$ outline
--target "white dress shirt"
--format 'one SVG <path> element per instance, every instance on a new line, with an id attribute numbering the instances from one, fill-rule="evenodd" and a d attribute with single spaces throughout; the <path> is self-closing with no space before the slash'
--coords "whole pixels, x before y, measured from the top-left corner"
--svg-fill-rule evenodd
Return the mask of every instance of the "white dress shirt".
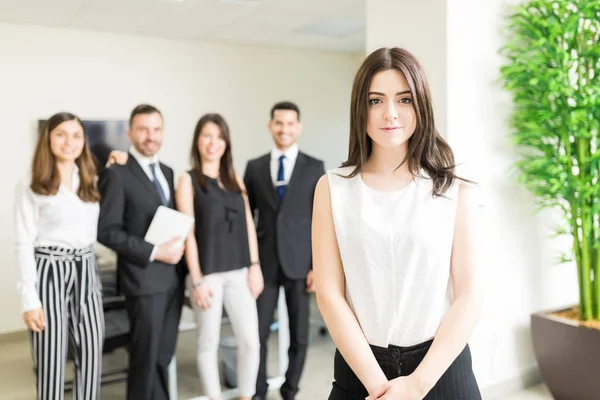
<path id="1" fill-rule="evenodd" d="M 72 180 L 72 190 L 61 183 L 55 196 L 47 196 L 36 194 L 30 189 L 31 177 L 22 180 L 17 186 L 16 190 L 15 215 L 17 258 L 19 273 L 17 286 L 21 294 L 23 312 L 42 307 L 37 290 L 37 271 L 34 248 L 44 246 L 57 246 L 69 248 L 85 248 L 92 245 L 96 242 L 99 211 L 99 203 L 85 202 L 78 197 L 77 192 L 80 183 L 77 166 L 74 168 Z"/>
<path id="2" fill-rule="evenodd" d="M 140 153 L 132 146 L 129 150 L 129 152 L 136 160 L 142 168 L 152 183 L 154 180 L 151 164 L 154 163 L 156 164 L 156 172 L 157 178 L 162 189 L 165 195 L 167 201 L 169 201 L 171 195 L 168 183 L 160 167 L 158 156 L 156 154 L 151 158 L 146 157 Z M 153 262 L 155 260 L 156 254 L 158 250 L 158 246 L 155 245 L 150 256 L 149 262 Z"/>
<path id="3" fill-rule="evenodd" d="M 275 147 L 271 150 L 271 154 L 270 167 L 272 180 L 275 187 L 278 186 L 277 181 L 279 166 L 279 158 L 282 154 L 286 156 L 283 160 L 284 174 L 284 180 L 283 184 L 288 185 L 290 179 L 294 168 L 299 151 L 298 145 L 294 144 L 293 146 L 288 149 L 284 152 L 279 149 Z"/>
<path id="4" fill-rule="evenodd" d="M 129 150 L 130 154 L 132 155 L 142 168 L 152 183 L 154 181 L 151 164 L 154 163 L 156 164 L 156 172 L 159 183 L 165 195 L 167 201 L 169 201 L 171 196 L 168 183 L 160 167 L 158 156 L 156 154 L 151 158 L 146 157 L 140 153 L 132 146 Z"/>

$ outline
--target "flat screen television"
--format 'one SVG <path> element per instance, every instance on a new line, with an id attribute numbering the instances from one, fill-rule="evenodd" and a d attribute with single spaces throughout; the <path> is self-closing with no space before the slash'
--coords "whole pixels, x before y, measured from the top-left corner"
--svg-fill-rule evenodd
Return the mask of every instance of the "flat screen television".
<path id="1" fill-rule="evenodd" d="M 128 122 L 123 120 L 82 120 L 83 125 L 90 149 L 96 159 L 99 171 L 104 167 L 112 150 L 117 150 L 128 151 L 130 144 L 127 136 Z M 40 132 L 43 125 L 46 120 L 38 120 L 38 131 Z"/>

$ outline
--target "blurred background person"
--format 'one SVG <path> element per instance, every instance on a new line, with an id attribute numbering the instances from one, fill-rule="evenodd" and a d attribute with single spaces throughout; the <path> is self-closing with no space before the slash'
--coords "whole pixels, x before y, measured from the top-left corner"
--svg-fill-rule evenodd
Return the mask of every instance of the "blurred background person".
<path id="1" fill-rule="evenodd" d="M 302 131 L 299 106 L 290 102 L 279 102 L 272 107 L 268 127 L 273 139 L 274 146 L 271 152 L 248 162 L 244 177 L 251 209 L 253 214 L 257 212 L 257 231 L 260 257 L 265 284 L 264 290 L 257 300 L 261 349 L 261 360 L 256 386 L 256 399 L 265 399 L 268 388 L 266 367 L 268 339 L 278 301 L 280 287 L 284 288 L 289 319 L 290 345 L 288 352 L 289 364 L 280 392 L 284 400 L 295 399 L 306 357 L 309 337 L 309 308 L 310 292 L 314 292 L 314 282 L 312 277 L 311 224 L 314 191 L 318 180 L 324 173 L 324 162 L 299 151 L 297 141 Z"/>
<path id="2" fill-rule="evenodd" d="M 225 120 L 218 114 L 206 114 L 199 119 L 195 129 L 191 151 L 192 169 L 181 175 L 176 194 L 178 210 L 195 217 L 195 225 L 190 232 L 186 241 L 185 259 L 189 270 L 189 290 L 197 324 L 197 366 L 204 394 L 212 400 L 221 399 L 221 390 L 217 354 L 219 344 L 223 305 L 231 322 L 237 346 L 237 380 L 240 399 L 250 400 L 254 392 L 259 363 L 258 315 L 255 300 L 263 289 L 263 280 L 259 258 L 256 232 L 244 185 L 234 170 L 229 129 Z"/>
<path id="3" fill-rule="evenodd" d="M 174 193 L 174 174 L 172 169 L 159 161 L 158 153 L 163 143 L 164 124 L 161 112 L 153 105 L 141 104 L 133 109 L 130 116 L 128 135 L 131 145 L 126 163 L 122 165 L 113 164 L 101 172 L 98 186 L 102 196 L 98 226 L 98 241 L 116 252 L 119 289 L 125 297 L 125 306 L 131 326 L 127 383 L 127 400 L 160 400 L 169 399 L 168 384 L 168 367 L 175 351 L 184 294 L 183 280 L 186 272 L 180 262 L 184 249 L 177 237 L 160 245 L 153 245 L 143 239 L 159 206 L 175 208 Z"/>
<path id="4" fill-rule="evenodd" d="M 69 339 L 72 346 L 74 359 L 74 376 L 73 399 L 99 399 L 104 333 L 104 323 L 100 277 L 92 246 L 96 241 L 100 196 L 96 186 L 96 170 L 93 158 L 89 149 L 81 120 L 71 113 L 61 112 L 50 117 L 43 126 L 37 141 L 30 175 L 18 185 L 16 197 L 16 228 L 19 281 L 25 323 L 30 333 L 33 359 L 37 377 L 37 399 L 63 399 L 65 369 Z"/>

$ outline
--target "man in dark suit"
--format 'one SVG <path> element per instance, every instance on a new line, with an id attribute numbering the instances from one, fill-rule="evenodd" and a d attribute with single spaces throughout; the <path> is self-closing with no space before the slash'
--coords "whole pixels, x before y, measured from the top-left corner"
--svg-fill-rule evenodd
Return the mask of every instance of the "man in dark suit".
<path id="1" fill-rule="evenodd" d="M 158 161 L 157 153 L 161 147 L 163 136 L 163 118 L 158 109 L 149 105 L 139 105 L 131 113 L 128 136 L 132 145 L 126 165 L 113 165 L 103 170 L 99 182 L 101 197 L 98 231 L 98 241 L 116 252 L 118 257 L 117 265 L 120 292 L 126 297 L 125 304 L 131 327 L 127 389 L 127 400 L 158 400 L 169 399 L 167 377 L 168 367 L 175 350 L 184 292 L 182 267 L 179 263 L 183 252 L 183 246 L 174 239 L 158 246 L 148 243 L 144 238 L 156 211 L 160 205 L 174 208 L 174 181 L 173 170 Z"/>
<path id="2" fill-rule="evenodd" d="M 312 278 L 311 225 L 314 191 L 318 180 L 324 173 L 324 163 L 299 151 L 296 142 L 302 130 L 299 108 L 291 102 L 281 102 L 273 106 L 268 126 L 273 138 L 275 146 L 270 153 L 248 162 L 244 178 L 251 209 L 257 217 L 257 233 L 260 259 L 265 285 L 262 293 L 257 300 L 261 349 L 260 362 L 255 399 L 265 399 L 268 388 L 266 369 L 267 342 L 277 303 L 280 285 L 284 287 L 289 319 L 290 338 L 289 361 L 285 382 L 279 390 L 284 400 L 295 399 L 306 355 L 309 331 L 309 294 L 315 290 Z"/>

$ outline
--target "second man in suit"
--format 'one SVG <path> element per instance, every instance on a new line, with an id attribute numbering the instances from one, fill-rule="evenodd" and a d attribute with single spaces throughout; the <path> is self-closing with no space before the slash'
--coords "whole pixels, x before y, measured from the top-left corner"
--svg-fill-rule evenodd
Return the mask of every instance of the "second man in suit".
<path id="1" fill-rule="evenodd" d="M 157 154 L 162 144 L 163 134 L 163 117 L 159 110 L 150 105 L 139 105 L 131 113 L 128 135 L 132 145 L 126 165 L 113 165 L 103 170 L 99 182 L 101 197 L 97 240 L 117 253 L 118 280 L 121 293 L 126 297 L 125 304 L 131 327 L 127 396 L 127 400 L 165 400 L 169 398 L 167 376 L 168 366 L 175 350 L 184 292 L 182 267 L 179 263 L 183 253 L 183 246 L 174 239 L 157 247 L 143 240 L 158 206 L 174 207 L 174 178 L 172 169 L 159 162 Z"/>
<path id="2" fill-rule="evenodd" d="M 309 328 L 309 294 L 314 291 L 314 283 L 312 279 L 311 224 L 314 191 L 319 178 L 325 173 L 323 162 L 299 151 L 297 141 L 302 130 L 299 107 L 289 102 L 281 102 L 273 106 L 268 126 L 273 138 L 274 146 L 270 153 L 248 162 L 244 178 L 252 213 L 258 213 L 257 232 L 260 261 L 264 277 L 264 290 L 257 300 L 261 353 L 255 399 L 265 399 L 268 388 L 266 368 L 267 342 L 277 303 L 280 285 L 284 288 L 289 317 L 290 345 L 288 353 L 289 363 L 285 381 L 280 390 L 283 400 L 295 399 L 307 351 Z"/>

